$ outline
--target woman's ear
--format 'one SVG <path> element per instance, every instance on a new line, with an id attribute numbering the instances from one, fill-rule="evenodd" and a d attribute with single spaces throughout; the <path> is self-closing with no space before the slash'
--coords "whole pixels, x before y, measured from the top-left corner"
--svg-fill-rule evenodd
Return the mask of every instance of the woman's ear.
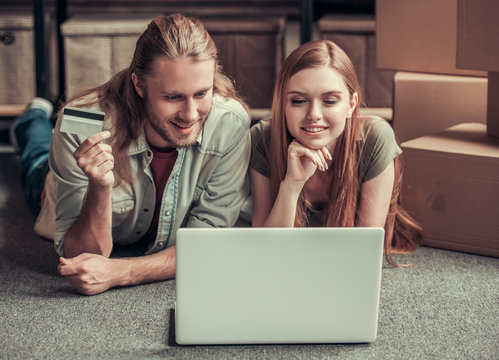
<path id="1" fill-rule="evenodd" d="M 358 104 L 358 93 L 356 92 L 354 92 L 351 97 L 350 103 L 349 105 L 348 116 L 346 117 L 350 118 Z"/>
<path id="2" fill-rule="evenodd" d="M 144 83 L 138 78 L 134 72 L 133 72 L 131 76 L 132 81 L 134 85 L 134 87 L 139 96 L 142 98 L 144 97 Z"/>

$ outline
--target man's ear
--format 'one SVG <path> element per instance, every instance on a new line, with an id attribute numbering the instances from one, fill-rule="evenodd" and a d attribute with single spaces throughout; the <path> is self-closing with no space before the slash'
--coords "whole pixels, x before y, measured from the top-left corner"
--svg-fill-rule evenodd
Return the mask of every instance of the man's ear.
<path id="1" fill-rule="evenodd" d="M 142 98 L 144 97 L 144 83 L 138 78 L 134 72 L 133 72 L 131 76 L 132 81 L 134 85 L 134 87 L 139 96 Z"/>

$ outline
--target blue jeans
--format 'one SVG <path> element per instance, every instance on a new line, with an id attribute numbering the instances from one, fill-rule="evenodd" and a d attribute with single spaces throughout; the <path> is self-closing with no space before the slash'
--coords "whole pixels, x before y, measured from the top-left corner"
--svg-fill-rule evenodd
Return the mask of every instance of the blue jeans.
<path id="1" fill-rule="evenodd" d="M 22 174 L 22 183 L 28 205 L 34 214 L 39 215 L 41 204 L 41 196 L 43 189 L 46 176 L 49 170 L 48 161 L 48 155 L 53 133 L 53 127 L 50 119 L 43 110 L 36 108 L 32 108 L 26 110 L 16 121 L 14 125 L 14 130 L 18 144 L 20 153 Z"/>

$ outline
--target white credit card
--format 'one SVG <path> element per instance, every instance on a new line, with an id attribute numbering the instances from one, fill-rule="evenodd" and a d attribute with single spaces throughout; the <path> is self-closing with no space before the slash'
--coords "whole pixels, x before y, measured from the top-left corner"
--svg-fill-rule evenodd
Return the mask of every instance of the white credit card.
<path id="1" fill-rule="evenodd" d="M 62 122 L 60 127 L 60 131 L 63 132 L 78 135 L 87 138 L 92 135 L 102 131 L 105 114 L 104 112 L 68 106 L 65 106 L 63 110 Z"/>

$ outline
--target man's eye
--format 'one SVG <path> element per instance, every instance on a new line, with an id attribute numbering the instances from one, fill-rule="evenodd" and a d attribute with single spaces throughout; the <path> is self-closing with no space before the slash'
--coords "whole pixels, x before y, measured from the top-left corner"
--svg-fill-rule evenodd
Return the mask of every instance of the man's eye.
<path id="1" fill-rule="evenodd" d="M 173 95 L 169 96 L 165 95 L 164 98 L 169 101 L 174 101 L 179 99 L 181 97 L 178 95 Z"/>

